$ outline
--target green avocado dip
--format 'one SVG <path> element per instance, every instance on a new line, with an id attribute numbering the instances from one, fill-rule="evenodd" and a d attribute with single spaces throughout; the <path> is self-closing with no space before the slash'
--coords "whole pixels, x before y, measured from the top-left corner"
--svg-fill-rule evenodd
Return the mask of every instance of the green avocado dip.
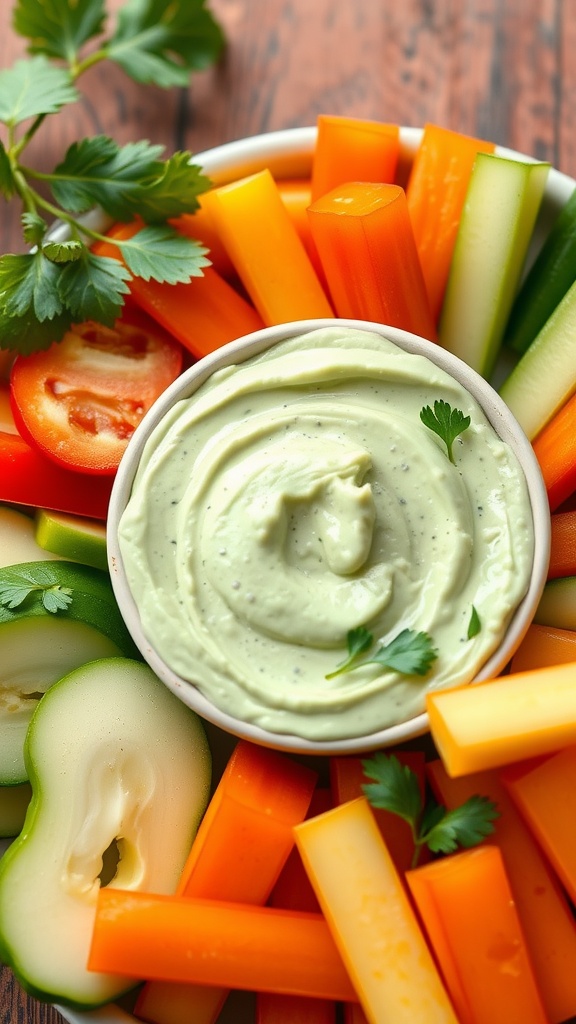
<path id="1" fill-rule="evenodd" d="M 512 615 L 528 588 L 534 545 L 532 518 L 524 475 L 511 448 L 499 438 L 472 396 L 441 368 L 370 331 L 334 326 L 282 341 L 256 357 L 214 373 L 190 398 L 178 402 L 154 429 L 146 445 L 120 525 L 119 547 L 146 638 L 172 670 L 195 685 L 222 711 L 267 730 L 322 742 L 361 736 L 410 719 L 424 710 L 425 691 L 470 681 L 498 645 Z M 378 645 L 387 644 L 404 629 L 427 633 L 438 655 L 424 675 L 410 675 L 375 664 L 361 664 L 349 671 L 331 674 L 346 659 L 349 632 L 364 626 Z M 440 400 L 470 417 L 470 425 L 453 443 L 453 464 L 441 439 L 421 421 L 420 411 Z"/>

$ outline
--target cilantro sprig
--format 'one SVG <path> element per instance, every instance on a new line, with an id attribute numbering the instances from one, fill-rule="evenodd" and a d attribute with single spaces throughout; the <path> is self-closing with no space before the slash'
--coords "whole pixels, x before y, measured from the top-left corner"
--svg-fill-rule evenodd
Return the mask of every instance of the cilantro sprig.
<path id="1" fill-rule="evenodd" d="M 106 60 L 116 63 L 136 82 L 168 88 L 186 86 L 192 73 L 215 62 L 224 44 L 223 31 L 203 0 L 128 0 L 118 12 L 115 24 L 107 34 L 107 11 L 103 0 L 17 0 L 13 13 L 13 28 L 28 40 L 29 57 L 0 72 L 0 120 L 6 127 L 6 143 L 0 142 L 0 192 L 7 201 L 20 201 L 23 238 L 33 249 L 22 255 L 0 255 L 0 346 L 27 354 L 60 339 L 71 324 L 92 318 L 110 326 L 120 314 L 131 275 L 177 284 L 199 275 L 209 263 L 205 249 L 195 240 L 181 236 L 166 222 L 199 206 L 198 198 L 211 184 L 189 152 L 177 152 L 166 158 L 163 147 L 144 140 L 121 146 L 104 134 L 73 143 L 53 170 L 47 174 L 25 164 L 24 152 L 48 116 L 59 113 L 80 98 L 76 82 L 91 66 Z M 129 240 L 115 240 L 123 261 L 91 253 L 90 244 L 103 238 L 85 215 L 98 207 L 113 220 L 129 222 L 139 218 L 140 229 Z M 66 225 L 67 239 L 52 239 L 49 228 L 56 218 Z"/>
<path id="2" fill-rule="evenodd" d="M 417 864 L 423 847 L 427 846 L 434 854 L 449 854 L 460 848 L 472 848 L 494 831 L 494 822 L 500 815 L 493 801 L 481 795 L 474 795 L 454 810 L 448 810 L 431 797 L 423 797 L 417 775 L 406 765 L 401 764 L 397 757 L 379 752 L 362 762 L 365 777 L 374 780 L 363 785 L 363 790 L 369 802 L 376 808 L 381 808 L 397 815 L 407 822 L 411 830 L 414 843 L 413 867 Z"/>
<path id="3" fill-rule="evenodd" d="M 374 647 L 374 639 L 371 632 L 362 626 L 349 631 L 347 635 L 348 656 L 334 670 L 326 675 L 327 680 L 355 669 L 360 665 L 376 663 L 405 675 L 426 675 L 437 656 L 432 640 L 426 632 L 404 629 L 385 645 L 380 645 L 373 653 L 366 657 L 363 656 Z"/>
<path id="4" fill-rule="evenodd" d="M 449 403 L 442 400 L 435 400 L 433 409 L 428 405 L 423 407 L 420 412 L 420 418 L 423 424 L 439 436 L 445 443 L 449 460 L 454 464 L 453 444 L 457 437 L 469 427 L 471 421 L 470 416 L 465 416 L 461 410 L 452 408 Z"/>
<path id="5" fill-rule="evenodd" d="M 55 614 L 68 608 L 73 599 L 71 589 L 54 582 L 50 574 L 35 566 L 34 570 L 24 569 L 17 571 L 13 571 L 10 579 L 0 581 L 0 605 L 12 610 L 19 607 L 33 594 L 38 594 L 42 605 L 46 611 Z"/>

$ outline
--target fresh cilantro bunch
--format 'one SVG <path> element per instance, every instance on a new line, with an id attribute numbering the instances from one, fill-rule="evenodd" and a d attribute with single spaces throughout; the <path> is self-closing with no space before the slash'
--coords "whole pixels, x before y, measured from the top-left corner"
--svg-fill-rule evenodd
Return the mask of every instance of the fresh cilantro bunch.
<path id="1" fill-rule="evenodd" d="M 471 797 L 458 807 L 450 811 L 431 798 L 423 799 L 417 775 L 393 755 L 386 755 L 380 752 L 362 763 L 365 776 L 373 781 L 364 785 L 363 790 L 369 802 L 376 808 L 382 808 L 401 817 L 410 826 L 415 848 L 413 866 L 417 864 L 422 846 L 427 845 L 432 853 L 450 854 L 459 848 L 472 848 L 494 831 L 494 822 L 499 816 L 496 805 L 486 797 L 478 795 Z"/>
<path id="2" fill-rule="evenodd" d="M 60 339 L 72 323 L 93 319 L 110 326 L 119 315 L 131 275 L 175 284 L 200 275 L 209 261 L 201 244 L 179 235 L 166 221 L 198 207 L 198 197 L 210 184 L 188 152 L 179 152 L 163 160 L 163 147 L 142 140 L 122 147 L 104 134 L 74 142 L 52 173 L 41 173 L 25 163 L 25 149 L 46 118 L 78 100 L 77 81 L 88 68 L 103 60 L 113 61 L 137 82 L 168 88 L 186 86 L 192 73 L 215 61 L 224 43 L 222 30 L 202 0 L 130 0 L 119 10 L 114 28 L 106 35 L 107 14 L 104 0 L 17 0 L 13 13 L 13 29 L 29 40 L 29 57 L 0 72 L 0 120 L 6 127 L 6 144 L 0 142 L 0 190 L 6 201 L 21 200 L 23 237 L 32 249 L 24 255 L 0 255 L 0 347 L 26 353 L 41 349 Z M 91 227 L 85 215 L 98 206 L 115 221 L 141 220 L 142 228 L 127 241 L 117 241 L 124 261 L 92 254 L 90 244 L 103 236 Z M 51 239 L 49 229 L 56 217 L 68 227 L 66 240 Z"/>

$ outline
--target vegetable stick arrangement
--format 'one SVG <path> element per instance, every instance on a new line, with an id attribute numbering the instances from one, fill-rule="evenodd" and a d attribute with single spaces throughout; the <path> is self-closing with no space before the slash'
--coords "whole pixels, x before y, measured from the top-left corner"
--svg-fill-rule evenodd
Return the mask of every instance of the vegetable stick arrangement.
<path id="1" fill-rule="evenodd" d="M 54 889 L 53 914 L 69 921 L 88 957 L 70 976 L 62 954 L 49 992 L 35 958 L 51 956 L 49 923 L 42 953 L 23 958 L 18 942 L 22 916 L 17 892 L 46 798 L 60 783 L 45 771 L 37 751 L 53 701 L 65 706 L 88 660 L 100 677 L 136 662 L 108 603 L 93 607 L 89 623 L 73 621 L 74 657 L 65 664 L 55 655 L 24 739 L 24 769 L 0 787 L 0 835 L 16 838 L 0 862 L 0 956 L 36 997 L 88 1010 L 130 991 L 130 1012 L 151 1024 L 216 1024 L 233 989 L 255 992 L 255 1024 L 514 1024 L 561 1024 L 576 1016 L 576 851 L 571 821 L 576 765 L 576 206 L 571 198 L 535 254 L 532 245 L 550 167 L 500 154 L 494 144 L 428 124 L 407 172 L 398 126 L 323 115 L 307 179 L 276 181 L 267 168 L 203 192 L 197 212 L 171 218 L 176 231 L 208 248 L 211 265 L 185 283 L 132 275 L 123 315 L 113 328 L 72 329 L 74 362 L 87 365 L 82 379 L 62 344 L 5 360 L 0 409 L 0 591 L 0 633 L 9 645 L 9 670 L 32 674 L 20 635 L 50 643 L 51 629 L 74 599 L 79 563 L 90 566 L 90 593 L 103 593 L 107 583 L 104 524 L 112 480 L 122 452 L 140 416 L 183 367 L 243 333 L 295 319 L 340 316 L 390 323 L 445 346 L 498 386 L 534 446 L 549 496 L 553 534 L 549 577 L 534 621 L 504 675 L 482 684 L 428 695 L 431 738 L 417 748 L 307 762 L 239 740 L 207 798 L 205 781 L 190 813 L 191 846 L 174 854 L 170 829 L 161 838 L 173 855 L 171 876 L 160 892 L 152 886 L 158 854 L 141 845 L 150 793 L 160 785 L 160 766 L 146 779 L 132 767 L 140 757 L 132 731 L 112 789 L 95 738 L 93 808 L 72 838 L 66 870 Z M 138 224 L 117 222 L 93 247 L 94 255 L 123 261 Z M 122 838 L 121 819 L 108 820 L 101 807 L 120 802 L 124 779 L 132 789 L 130 842 Z M 107 714 L 91 684 L 82 715 L 67 724 L 74 731 Z M 136 700 L 126 670 L 118 700 Z M 69 828 L 69 795 L 53 804 Z M 122 402 L 116 402 L 110 381 L 122 380 Z M 9 715 L 0 711 L 0 729 L 9 736 Z M 91 444 L 70 444 L 78 429 Z M 161 810 L 155 807 L 154 828 L 162 828 Z"/>

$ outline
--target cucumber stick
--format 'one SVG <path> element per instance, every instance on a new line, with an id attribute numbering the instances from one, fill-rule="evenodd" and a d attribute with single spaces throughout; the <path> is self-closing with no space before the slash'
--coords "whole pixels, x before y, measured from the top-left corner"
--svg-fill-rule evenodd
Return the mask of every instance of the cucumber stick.
<path id="1" fill-rule="evenodd" d="M 561 577 L 547 582 L 544 589 L 534 617 L 534 622 L 539 625 L 551 626 L 576 632 L 576 577 Z"/>
<path id="2" fill-rule="evenodd" d="M 509 407 L 522 427 L 528 438 L 532 441 L 554 415 L 576 391 L 576 283 L 574 283 L 554 311 L 529 347 L 500 387 L 500 395 Z"/>
<path id="3" fill-rule="evenodd" d="M 145 663 L 115 657 L 93 662 L 58 680 L 35 709 L 26 741 L 26 756 L 33 793 L 22 831 L 0 861 L 0 960 L 10 965 L 24 989 L 38 998 L 80 1008 L 90 1008 L 108 1002 L 136 984 L 131 979 L 88 971 L 86 966 L 103 866 L 113 849 L 118 854 L 108 882 L 118 888 L 164 893 L 174 892 L 209 795 L 211 763 L 205 732 L 199 718 L 165 687 Z"/>
<path id="4" fill-rule="evenodd" d="M 32 591 L 13 607 L 0 603 L 0 772 L 0 785 L 13 785 L 27 780 L 23 752 L 25 735 L 33 711 L 43 693 L 61 676 L 89 660 L 121 654 L 137 658 L 137 651 L 119 612 L 108 575 L 96 569 L 60 560 L 26 562 L 0 569 L 0 600 L 9 600 L 10 589 L 33 580 L 42 582 L 42 588 Z M 50 613 L 43 604 L 43 595 L 51 588 L 62 588 L 70 593 L 70 603 L 66 608 Z"/>
<path id="5" fill-rule="evenodd" d="M 461 218 L 439 325 L 439 341 L 442 346 L 465 361 L 468 365 L 487 378 L 492 374 L 519 281 L 549 172 L 549 163 L 531 163 L 480 152 L 476 157 Z"/>

